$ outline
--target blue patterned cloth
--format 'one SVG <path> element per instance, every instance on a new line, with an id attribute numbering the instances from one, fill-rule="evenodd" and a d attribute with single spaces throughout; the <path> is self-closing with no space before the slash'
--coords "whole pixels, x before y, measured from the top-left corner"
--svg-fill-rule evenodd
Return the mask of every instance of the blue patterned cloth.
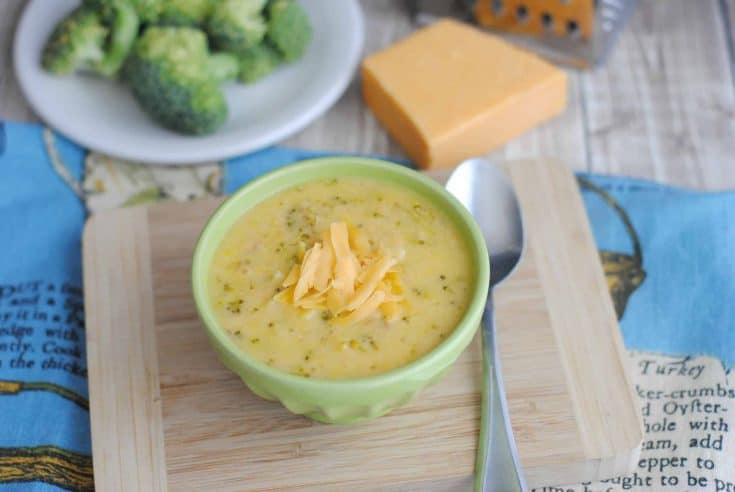
<path id="1" fill-rule="evenodd" d="M 51 168 L 43 143 L 40 127 L 6 124 L 0 132 L 0 304 L 0 483 L 11 482 L 2 490 L 48 490 L 54 487 L 25 483 L 37 474 L 53 475 L 50 471 L 41 471 L 42 467 L 60 457 L 80 470 L 91 470 L 84 334 L 81 289 L 80 233 L 85 217 L 84 207 L 77 197 Z M 66 141 L 59 141 L 58 149 L 77 175 L 81 172 L 82 150 Z M 15 468 L 6 468 L 7 463 L 18 463 Z"/>
<path id="2" fill-rule="evenodd" d="M 608 176 L 585 176 L 610 194 L 621 208 L 626 211 L 639 238 L 646 278 L 630 298 L 621 323 L 625 344 L 628 349 L 672 355 L 709 355 L 720 359 L 726 368 L 735 367 L 735 192 L 710 193 L 689 191 L 646 181 Z M 583 197 L 598 246 L 602 250 L 633 252 L 632 242 L 619 215 L 597 194 L 585 190 Z"/>
<path id="3" fill-rule="evenodd" d="M 90 489 L 92 485 L 83 318 L 81 307 L 81 233 L 86 213 L 82 201 L 62 177 L 65 171 L 73 181 L 81 178 L 85 151 L 58 136 L 56 148 L 66 171 L 55 169 L 44 145 L 42 127 L 0 122 L 0 374 L 0 491 Z M 625 343 L 629 349 L 676 355 L 710 355 L 720 358 L 728 368 L 735 363 L 735 193 L 697 193 L 627 178 L 581 175 L 584 199 L 619 311 Z M 224 191 L 228 193 L 263 173 L 294 161 L 325 154 L 284 148 L 273 148 L 228 161 L 225 165 Z"/>

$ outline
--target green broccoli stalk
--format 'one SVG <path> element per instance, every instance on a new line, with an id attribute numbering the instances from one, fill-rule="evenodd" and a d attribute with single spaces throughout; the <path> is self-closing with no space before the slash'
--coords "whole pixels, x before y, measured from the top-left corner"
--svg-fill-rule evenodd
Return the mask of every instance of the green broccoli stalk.
<path id="1" fill-rule="evenodd" d="M 161 11 L 158 20 L 158 24 L 162 25 L 177 26 L 190 26 L 195 27 L 204 25 L 212 9 L 212 7 L 217 0 L 164 0 L 162 4 Z"/>
<path id="2" fill-rule="evenodd" d="M 112 77 L 116 75 L 123 64 L 135 41 L 138 34 L 139 24 L 139 19 L 134 8 L 131 4 L 124 2 L 118 2 L 112 8 L 111 20 L 112 24 L 110 33 L 106 43 L 106 51 L 105 55 L 96 68 L 97 72 L 107 77 Z"/>
<path id="3" fill-rule="evenodd" d="M 253 83 L 269 74 L 282 63 L 282 58 L 280 53 L 266 42 L 238 55 L 239 65 L 238 81 L 246 84 Z"/>
<path id="4" fill-rule="evenodd" d="M 41 63 L 44 69 L 51 73 L 58 75 L 67 75 L 78 69 L 92 69 L 100 63 L 105 56 L 104 45 L 109 31 L 103 24 L 99 14 L 87 8 L 81 7 L 73 11 L 57 25 L 47 42 L 43 50 Z"/>
<path id="5" fill-rule="evenodd" d="M 261 12 L 267 0 L 222 0 L 216 4 L 207 22 L 206 30 L 214 47 L 221 50 L 233 52 L 242 52 L 260 43 L 264 37 L 267 29 L 265 20 L 262 16 Z"/>
<path id="6" fill-rule="evenodd" d="M 303 55 L 309 43 L 312 33 L 311 26 L 307 14 L 300 5 L 293 0 L 270 0 L 266 8 L 268 23 L 267 38 L 283 56 L 285 61 L 294 61 Z"/>
<path id="7" fill-rule="evenodd" d="M 213 78 L 219 82 L 230 82 L 237 79 L 240 71 L 239 59 L 234 54 L 223 52 L 219 53 L 211 53 L 207 62 L 207 70 Z"/>
<path id="8" fill-rule="evenodd" d="M 227 118 L 227 106 L 217 80 L 209 71 L 210 56 L 208 51 L 206 35 L 201 30 L 185 27 L 151 27 L 146 29 L 135 45 L 124 67 L 124 77 L 131 87 L 133 95 L 144 110 L 154 119 L 169 129 L 188 134 L 204 134 L 214 132 Z"/>

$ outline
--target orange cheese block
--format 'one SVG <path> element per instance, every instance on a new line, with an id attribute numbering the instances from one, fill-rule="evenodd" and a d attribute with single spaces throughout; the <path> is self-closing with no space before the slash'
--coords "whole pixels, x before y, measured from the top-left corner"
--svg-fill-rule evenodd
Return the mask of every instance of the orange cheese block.
<path id="1" fill-rule="evenodd" d="M 406 151 L 409 156 L 423 168 L 452 166 L 468 157 L 488 153 L 524 131 L 561 112 L 566 104 L 567 82 L 565 73 L 535 56 L 465 24 L 450 20 L 443 20 L 419 31 L 384 50 L 366 58 L 362 65 L 362 88 L 364 100 L 381 123 Z"/>

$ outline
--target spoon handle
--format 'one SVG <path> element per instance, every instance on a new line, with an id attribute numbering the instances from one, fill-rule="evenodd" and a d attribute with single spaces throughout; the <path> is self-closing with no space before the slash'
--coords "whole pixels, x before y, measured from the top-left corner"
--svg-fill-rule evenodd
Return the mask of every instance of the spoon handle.
<path id="1" fill-rule="evenodd" d="M 528 492 L 522 472 L 508 413 L 497 345 L 492 294 L 491 290 L 483 315 L 481 325 L 483 360 L 483 381 L 481 407 L 481 424 L 475 472 L 474 492 Z"/>

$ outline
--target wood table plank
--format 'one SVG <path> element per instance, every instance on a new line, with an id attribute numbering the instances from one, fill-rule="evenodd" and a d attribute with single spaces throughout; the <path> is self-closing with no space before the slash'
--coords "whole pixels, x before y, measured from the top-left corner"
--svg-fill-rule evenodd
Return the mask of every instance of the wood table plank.
<path id="1" fill-rule="evenodd" d="M 645 177 L 672 184 L 711 189 L 735 187 L 735 98 L 727 39 L 720 7 L 716 0 L 670 0 L 663 2 L 642 2 L 607 65 L 581 77 L 585 103 L 590 165 L 592 171 Z"/>
<path id="2" fill-rule="evenodd" d="M 93 217 L 86 225 L 84 235 L 84 278 L 86 306 L 106 306 L 110 309 L 89 309 L 85 312 L 87 327 L 94 326 L 95 330 L 86 330 L 88 363 L 100 370 L 89 375 L 90 413 L 93 449 L 107 451 L 95 454 L 94 471 L 95 485 L 98 490 L 123 492 L 135 490 L 155 492 L 168 490 L 164 453 L 160 390 L 154 312 L 154 299 L 151 272 L 148 223 L 145 208 L 128 208 Z M 121 295 L 112 294 L 110 287 L 124 284 L 132 286 Z M 115 326 L 126 326 L 116 334 L 109 332 Z M 108 303 L 113 298 L 119 302 Z"/>
<path id="3" fill-rule="evenodd" d="M 362 102 L 359 77 L 355 76 L 345 93 L 329 111 L 302 131 L 283 142 L 284 145 L 318 150 L 339 151 L 374 154 L 405 158 L 405 154 L 401 149 L 387 134 Z M 413 31 L 414 27 L 407 16 L 400 7 L 402 3 L 394 0 L 363 0 L 361 3 L 365 21 L 365 39 L 364 54 L 368 54 L 384 48 Z"/>

